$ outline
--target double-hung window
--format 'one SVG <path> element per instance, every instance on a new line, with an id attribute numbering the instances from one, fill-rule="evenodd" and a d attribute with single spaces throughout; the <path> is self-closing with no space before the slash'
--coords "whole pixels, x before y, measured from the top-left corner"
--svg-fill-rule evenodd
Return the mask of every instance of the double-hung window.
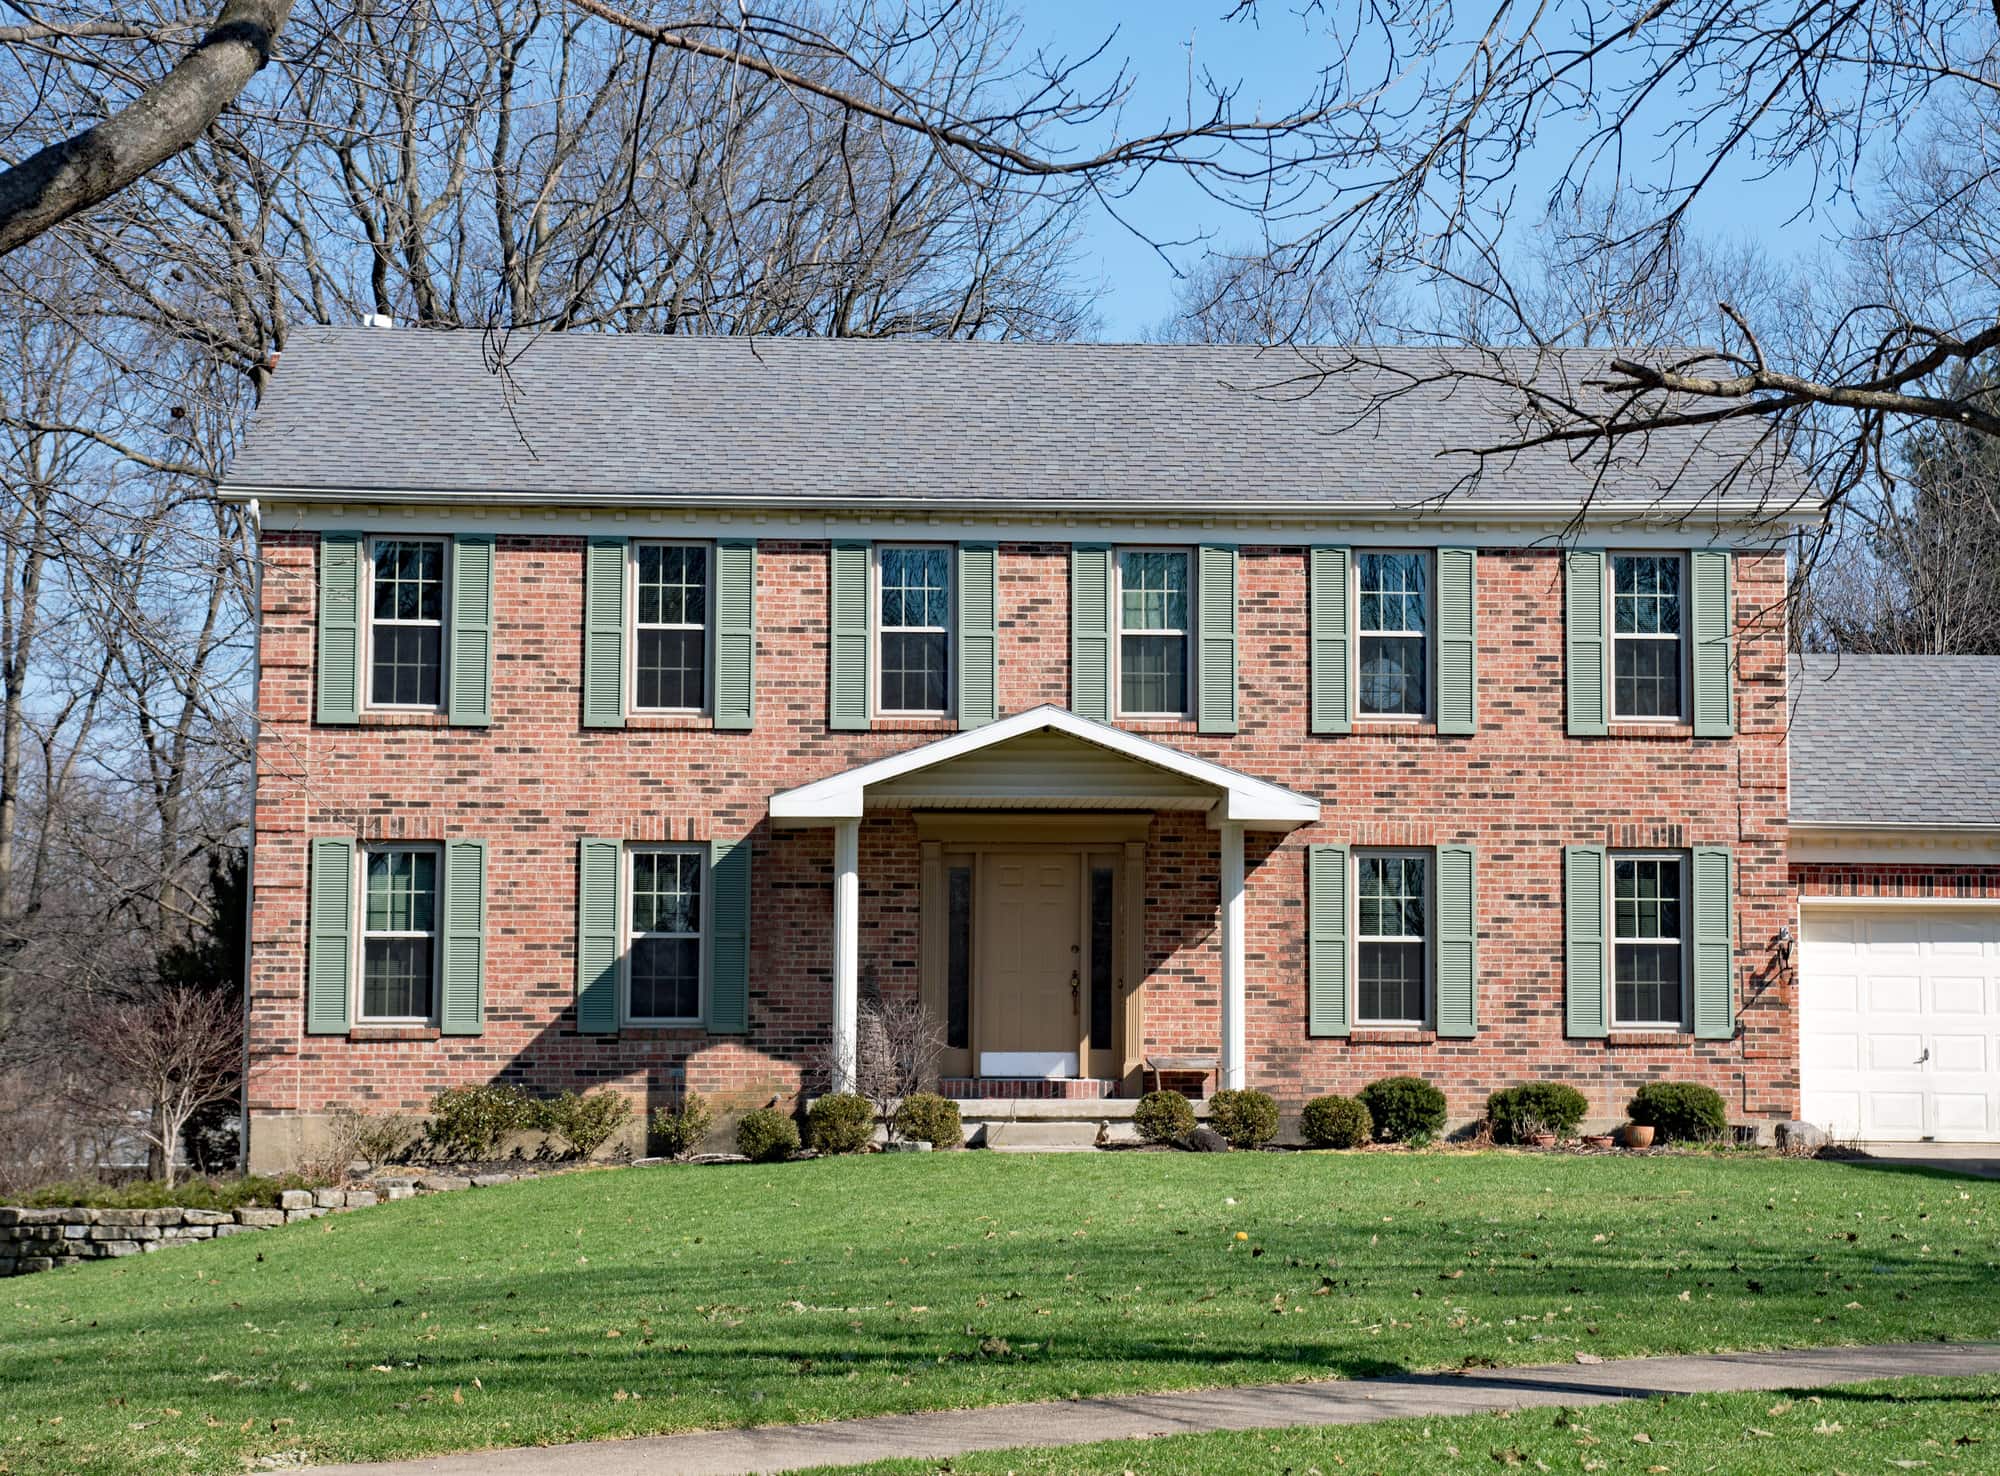
<path id="1" fill-rule="evenodd" d="M 1683 561 L 1680 555 L 1615 554 L 1610 557 L 1613 646 L 1613 717 L 1624 719 L 1678 719 L 1682 713 L 1682 637 L 1684 629 Z"/>
<path id="2" fill-rule="evenodd" d="M 950 712 L 951 620 L 952 611 L 951 550 L 934 546 L 883 546 L 879 551 L 877 570 L 878 713 L 944 715 Z"/>
<path id="3" fill-rule="evenodd" d="M 446 590 L 444 541 L 437 539 L 382 538 L 372 541 L 370 553 L 370 654 L 369 703 L 376 707 L 438 708 L 441 704 Z"/>
<path id="4" fill-rule="evenodd" d="M 1614 855 L 1612 859 L 1613 887 L 1613 1026 L 1631 1028 L 1682 1028 L 1685 1021 L 1683 908 L 1684 865 L 1680 855 Z"/>
<path id="5" fill-rule="evenodd" d="M 422 847 L 371 848 L 362 853 L 363 899 L 360 1019 L 364 1021 L 426 1022 L 434 1015 L 439 870 L 436 850 Z"/>
<path id="6" fill-rule="evenodd" d="M 1193 615 L 1190 580 L 1192 559 L 1187 550 L 1125 549 L 1117 554 L 1118 592 L 1118 709 L 1120 716 L 1185 718 L 1191 710 L 1190 643 Z"/>
<path id="7" fill-rule="evenodd" d="M 638 847 L 628 852 L 629 936 L 625 1019 L 642 1023 L 688 1023 L 702 1019 L 704 891 L 707 856 L 702 848 Z"/>
<path id="8" fill-rule="evenodd" d="M 1430 858 L 1427 852 L 1359 852 L 1356 856 L 1356 1022 L 1369 1025 L 1423 1026 L 1428 1019 Z"/>
<path id="9" fill-rule="evenodd" d="M 1358 553 L 1359 712 L 1365 716 L 1409 718 L 1425 716 L 1429 705 L 1430 568 L 1428 555 L 1417 552 L 1362 552 Z"/>
<path id="10" fill-rule="evenodd" d="M 637 710 L 700 712 L 707 706 L 709 579 L 709 551 L 705 545 L 643 542 L 636 545 L 634 557 L 636 580 L 634 705 Z"/>

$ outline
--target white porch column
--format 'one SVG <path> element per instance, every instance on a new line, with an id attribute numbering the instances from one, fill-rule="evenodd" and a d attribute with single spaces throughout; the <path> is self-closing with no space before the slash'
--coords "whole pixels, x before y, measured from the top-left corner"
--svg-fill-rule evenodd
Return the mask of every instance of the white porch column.
<path id="1" fill-rule="evenodd" d="M 858 863 L 858 819 L 837 820 L 834 827 L 834 941 L 832 1013 L 833 1091 L 851 1092 L 856 1081 L 858 1013 L 858 946 L 859 902 Z"/>
<path id="2" fill-rule="evenodd" d="M 1245 901 L 1244 826 L 1237 822 L 1223 822 L 1220 826 L 1221 927 L 1222 949 L 1222 1042 L 1220 1080 L 1225 1089 L 1242 1089 L 1246 1083 L 1245 1010 Z"/>

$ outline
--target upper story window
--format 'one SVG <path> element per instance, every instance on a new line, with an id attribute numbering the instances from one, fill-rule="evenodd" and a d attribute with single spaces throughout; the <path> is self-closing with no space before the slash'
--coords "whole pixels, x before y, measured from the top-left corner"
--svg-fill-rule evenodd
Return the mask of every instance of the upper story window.
<path id="1" fill-rule="evenodd" d="M 950 712 L 951 550 L 934 546 L 884 546 L 878 550 L 877 577 L 878 713 L 941 715 Z"/>
<path id="2" fill-rule="evenodd" d="M 635 589 L 634 706 L 639 710 L 700 712 L 707 704 L 709 581 L 709 549 L 703 544 L 641 543 L 634 546 Z"/>
<path id="3" fill-rule="evenodd" d="M 361 857 L 364 876 L 360 1020 L 372 1022 L 426 1022 L 434 1013 L 437 936 L 438 853 L 431 847 L 368 848 Z"/>
<path id="4" fill-rule="evenodd" d="M 1357 558 L 1358 582 L 1359 711 L 1362 716 L 1421 717 L 1428 711 L 1429 685 L 1430 573 L 1428 556 L 1422 552 L 1360 552 Z"/>
<path id="5" fill-rule="evenodd" d="M 376 707 L 436 708 L 441 705 L 446 596 L 445 579 L 445 545 L 442 539 L 383 538 L 372 541 L 370 558 L 369 641 L 370 663 L 369 704 Z"/>
<path id="6" fill-rule="evenodd" d="M 1421 1026 L 1427 1020 L 1430 856 L 1417 852 L 1363 852 L 1356 855 L 1357 1022 L 1372 1025 Z"/>
<path id="7" fill-rule="evenodd" d="M 1186 717 L 1191 710 L 1190 633 L 1192 628 L 1191 557 L 1187 550 L 1126 549 L 1117 554 L 1118 596 L 1116 602 L 1117 616 L 1118 712 L 1127 717 Z"/>
<path id="8" fill-rule="evenodd" d="M 632 848 L 628 858 L 629 881 L 626 1020 L 643 1023 L 689 1023 L 702 1019 L 704 880 L 707 858 L 704 849 L 683 847 Z"/>
<path id="9" fill-rule="evenodd" d="M 1677 719 L 1682 715 L 1682 635 L 1684 630 L 1683 563 L 1680 555 L 1613 554 L 1610 559 L 1613 645 L 1613 714 L 1614 718 Z"/>
<path id="10" fill-rule="evenodd" d="M 1614 1026 L 1642 1028 L 1681 1028 L 1684 1022 L 1683 863 L 1679 855 L 1613 855 L 1613 930 Z"/>

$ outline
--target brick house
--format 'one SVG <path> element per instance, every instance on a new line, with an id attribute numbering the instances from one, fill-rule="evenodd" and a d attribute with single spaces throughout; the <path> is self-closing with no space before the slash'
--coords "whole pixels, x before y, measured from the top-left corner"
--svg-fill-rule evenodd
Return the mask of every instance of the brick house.
<path id="1" fill-rule="evenodd" d="M 857 1014 L 872 997 L 920 1000 L 945 1036 L 944 1087 L 997 1126 L 1116 1118 L 1157 1071 L 1179 1086 L 1258 1085 L 1289 1103 L 1406 1071 L 1434 1080 L 1466 1120 L 1494 1087 L 1540 1077 L 1574 1082 L 1607 1122 L 1647 1079 L 1707 1081 L 1751 1124 L 1801 1113 L 1800 879 L 1842 891 L 2000 897 L 2000 855 L 1977 839 L 1917 872 L 1832 846 L 1802 872 L 1788 854 L 1786 534 L 1821 515 L 1805 486 L 1732 426 L 1582 464 L 1557 447 L 1492 461 L 1475 481 L 1445 449 L 1514 435 L 1497 400 L 1420 380 L 1436 359 L 1412 351 L 1406 392 L 1355 418 L 1376 384 L 1300 382 L 1297 357 L 1235 349 L 553 337 L 498 346 L 473 333 L 308 329 L 294 335 L 224 493 L 257 504 L 262 558 L 248 1104 L 255 1167 L 295 1159 L 334 1108 L 415 1111 L 445 1085 L 505 1078 L 539 1093 L 610 1085 L 651 1106 L 694 1089 L 733 1105 L 788 1101 L 853 1071 Z"/>

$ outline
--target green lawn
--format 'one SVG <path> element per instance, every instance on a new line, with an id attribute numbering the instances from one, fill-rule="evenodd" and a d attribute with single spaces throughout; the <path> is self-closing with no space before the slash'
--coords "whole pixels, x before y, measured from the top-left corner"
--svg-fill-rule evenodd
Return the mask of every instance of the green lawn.
<path id="1" fill-rule="evenodd" d="M 1901 1380 L 1852 1385 L 1812 1393 L 1707 1395 L 1568 1410 L 1539 1409 L 1496 1415 L 1132 1440 L 1062 1448 L 1032 1448 L 824 1470 L 846 1476 L 1233 1476 L 1335 1476 L 1421 1471 L 1431 1476 L 1510 1470 L 1621 1473 L 1727 1473 L 1731 1476 L 1826 1476 L 1830 1473 L 1924 1471 L 1934 1476 L 1993 1471 L 2000 1462 L 2000 1378 Z"/>
<path id="2" fill-rule="evenodd" d="M 397 1204 L 207 1245 L 0 1283 L 0 1470 L 239 1471 L 246 1457 L 360 1458 L 1064 1396 L 1495 1363 L 1832 1342 L 2000 1337 L 2000 1184 L 1849 1165 L 1718 1156 L 1634 1159 L 1491 1155 L 889 1155 L 754 1168 L 653 1168 L 562 1177 Z"/>

